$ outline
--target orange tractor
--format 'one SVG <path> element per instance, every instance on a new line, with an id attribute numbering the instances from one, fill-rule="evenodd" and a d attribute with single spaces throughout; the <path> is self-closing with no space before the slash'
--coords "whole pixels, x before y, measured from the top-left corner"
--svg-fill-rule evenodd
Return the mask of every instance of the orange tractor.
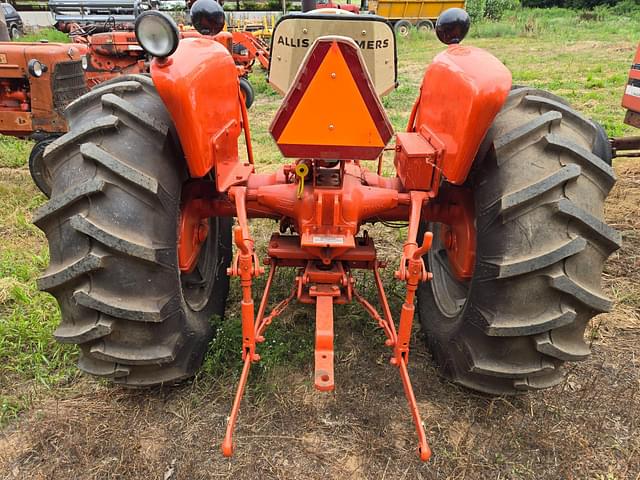
<path id="1" fill-rule="evenodd" d="M 68 104 L 96 86 L 121 75 L 148 72 L 149 68 L 147 53 L 138 45 L 134 31 L 120 30 L 92 33 L 96 26 L 70 24 L 58 27 L 70 34 L 74 42 L 70 44 L 41 42 L 33 43 L 5 42 L 0 44 L 0 65 L 2 69 L 0 76 L 0 133 L 36 141 L 29 158 L 29 168 L 35 183 L 46 196 L 50 196 L 51 184 L 50 172 L 42 162 L 43 151 L 50 143 L 69 129 L 63 113 Z M 246 76 L 246 69 L 239 65 L 237 73 L 247 108 L 254 102 L 254 91 Z M 226 34 L 221 41 L 232 52 L 231 34 Z M 100 29 L 105 30 L 112 27 L 100 25 Z M 182 36 L 190 36 L 188 32 L 182 32 Z M 195 30 L 192 35 L 200 36 Z"/>
<path id="2" fill-rule="evenodd" d="M 152 56 L 150 76 L 129 75 L 85 95 L 67 106 L 69 132 L 50 144 L 43 159 L 52 172 L 52 198 L 34 213 L 34 223 L 47 234 L 51 261 L 38 286 L 57 298 L 63 318 L 54 334 L 58 341 L 79 344 L 81 370 L 130 386 L 172 384 L 196 373 L 213 335 L 212 314 L 223 316 L 230 278 L 240 279 L 243 368 L 221 450 L 226 457 L 234 453 L 233 433 L 250 368 L 257 361 L 270 324 L 294 301 L 315 306 L 315 386 L 322 391 L 334 390 L 333 306 L 357 301 L 385 334 L 392 365 L 398 370 L 417 432 L 419 458 L 427 461 L 431 453 L 407 368 L 415 313 L 442 374 L 455 383 L 491 394 L 509 394 L 556 385 L 563 380 L 563 363 L 587 358 L 590 349 L 582 337 L 589 318 L 612 307 L 599 285 L 604 261 L 620 244 L 620 234 L 603 221 L 603 203 L 615 180 L 608 141 L 603 129 L 548 92 L 512 85 L 510 72 L 496 57 L 476 47 L 459 45 L 470 27 L 466 12 L 454 8 L 440 15 L 435 31 L 448 47 L 427 66 L 406 130 L 395 134 L 379 98 L 397 87 L 397 56 L 393 29 L 382 17 L 312 12 L 282 16 L 273 33 L 269 82 L 285 95 L 269 129 L 286 162 L 270 173 L 256 173 L 247 111 L 241 96 L 236 67 L 229 50 L 215 40 L 223 29 L 224 13 L 214 0 L 197 0 L 193 7 L 202 13 L 193 24 L 208 37 L 181 39 L 174 21 L 158 12 L 145 12 L 136 21 L 136 36 L 143 49 Z M 404 301 L 396 320 L 387 300 L 381 270 L 384 265 L 365 224 L 403 221 L 407 229 L 393 277 L 405 286 Z M 261 263 L 251 231 L 251 218 L 268 218 L 280 222 Z M 269 294 L 280 269 L 297 271 L 289 294 L 272 302 Z M 378 300 L 364 298 L 353 274 L 358 269 L 371 272 Z M 382 175 L 384 151 L 393 152 L 394 176 Z M 265 287 L 255 301 L 254 280 L 268 269 Z"/>
<path id="3" fill-rule="evenodd" d="M 36 140 L 29 159 L 30 172 L 36 184 L 45 195 L 50 196 L 50 172 L 42 165 L 42 156 L 45 149 L 54 139 L 68 131 L 68 125 L 63 113 L 68 104 L 82 95 L 94 86 L 124 73 L 143 72 L 148 69 L 145 65 L 145 53 L 135 42 L 135 34 L 126 32 L 99 33 L 91 37 L 82 37 L 82 41 L 69 44 L 44 42 L 34 43 L 7 42 L 0 45 L 0 64 L 3 68 L 0 77 L 0 134 Z M 133 44 L 113 41 L 128 34 Z"/>
<path id="4" fill-rule="evenodd" d="M 628 81 L 625 87 L 622 104 L 626 111 L 624 122 L 633 127 L 640 128 L 640 45 L 639 45 L 629 73 Z M 640 157 L 640 136 L 632 136 L 634 137 L 615 138 L 611 140 L 614 156 L 636 157 Z"/>
<path id="5" fill-rule="evenodd" d="M 2 42 L 0 48 L 0 133 L 35 140 L 35 144 L 30 155 L 29 164 L 35 183 L 44 191 L 48 191 L 48 174 L 40 168 L 43 152 L 49 143 L 67 131 L 67 123 L 63 115 L 64 110 L 70 102 L 87 92 L 85 69 L 87 65 L 86 49 L 82 46 L 54 43 L 34 43 Z"/>
<path id="6" fill-rule="evenodd" d="M 251 32 L 241 31 L 232 31 L 233 47 L 233 56 L 236 64 L 244 66 L 247 71 L 250 71 L 257 59 L 261 66 L 265 71 L 269 69 L 270 56 L 268 47 L 263 40 L 255 36 Z"/>

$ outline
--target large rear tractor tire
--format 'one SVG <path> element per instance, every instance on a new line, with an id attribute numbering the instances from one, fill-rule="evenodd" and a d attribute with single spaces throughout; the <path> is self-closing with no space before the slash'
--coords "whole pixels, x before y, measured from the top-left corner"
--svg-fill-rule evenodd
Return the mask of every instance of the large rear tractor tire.
<path id="1" fill-rule="evenodd" d="M 508 394 L 553 386 L 563 380 L 562 363 L 585 359 L 591 351 L 583 335 L 589 320 L 596 314 L 610 310 L 611 302 L 604 294 L 600 285 L 604 261 L 621 245 L 621 235 L 603 221 L 604 201 L 615 181 L 606 135 L 600 126 L 571 109 L 562 99 L 543 91 L 519 87 L 512 91 L 488 134 L 467 184 L 473 190 L 477 235 L 475 270 L 470 282 L 459 281 L 451 272 L 446 250 L 441 242 L 437 223 L 427 227 L 434 231 L 434 244 L 425 259 L 434 276 L 432 281 L 422 285 L 418 292 L 418 310 L 428 345 L 443 375 L 457 384 L 491 394 Z"/>
<path id="2" fill-rule="evenodd" d="M 46 147 L 56 139 L 59 135 L 52 134 L 36 142 L 30 154 L 28 163 L 31 176 L 38 189 L 49 199 L 51 195 L 51 174 L 44 163 L 43 157 Z"/>
<path id="3" fill-rule="evenodd" d="M 177 240 L 182 186 L 187 176 L 180 148 L 174 139 L 171 119 L 148 76 L 130 75 L 108 85 L 98 87 L 69 105 L 66 113 L 70 131 L 53 142 L 45 152 L 44 161 L 52 176 L 51 199 L 35 213 L 34 223 L 45 232 L 49 243 L 50 265 L 38 282 L 40 288 L 55 296 L 60 306 L 63 321 L 53 334 L 58 341 L 78 344 L 81 351 L 79 367 L 90 374 L 111 378 L 116 382 L 136 386 L 172 383 L 193 375 L 201 363 L 213 333 L 212 315 L 223 315 L 228 288 L 226 270 L 230 257 L 230 220 L 211 218 L 210 231 L 193 274 L 180 274 L 177 258 Z"/>

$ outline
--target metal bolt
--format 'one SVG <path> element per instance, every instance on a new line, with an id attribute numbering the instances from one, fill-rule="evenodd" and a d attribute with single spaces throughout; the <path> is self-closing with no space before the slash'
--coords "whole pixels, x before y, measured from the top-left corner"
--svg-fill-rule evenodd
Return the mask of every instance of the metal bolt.
<path id="1" fill-rule="evenodd" d="M 336 78 L 336 73 L 334 72 L 331 73 L 331 78 L 334 79 Z"/>
<path id="2" fill-rule="evenodd" d="M 330 129 L 328 130 L 334 130 L 334 128 L 335 128 L 333 124 L 329 124 L 328 128 Z"/>
<path id="3" fill-rule="evenodd" d="M 308 31 L 305 27 L 303 30 L 303 34 L 307 34 L 308 32 Z"/>
<path id="4" fill-rule="evenodd" d="M 367 33 L 366 30 L 362 30 L 361 33 L 362 36 L 366 36 Z"/>

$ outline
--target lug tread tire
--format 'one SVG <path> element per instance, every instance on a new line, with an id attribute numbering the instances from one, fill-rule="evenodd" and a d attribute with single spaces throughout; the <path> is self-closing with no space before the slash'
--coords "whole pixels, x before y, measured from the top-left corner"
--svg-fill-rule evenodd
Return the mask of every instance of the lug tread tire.
<path id="1" fill-rule="evenodd" d="M 512 90 L 489 133 L 491 145 L 484 146 L 485 158 L 477 160 L 469 180 L 475 196 L 478 235 L 476 267 L 465 306 L 455 318 L 447 318 L 438 309 L 433 288 L 425 283 L 418 290 L 418 310 L 429 347 L 444 376 L 461 385 L 491 394 L 509 394 L 524 390 L 547 388 L 563 381 L 563 362 L 582 360 L 588 356 L 589 348 L 583 338 L 586 325 L 593 315 L 611 310 L 611 302 L 601 290 L 600 282 L 604 261 L 621 243 L 621 235 L 602 220 L 604 201 L 615 181 L 605 134 L 601 127 L 569 107 L 564 100 L 546 92 L 520 86 Z"/>
<path id="2" fill-rule="evenodd" d="M 70 131 L 50 144 L 43 159 L 53 176 L 52 198 L 35 213 L 34 222 L 47 236 L 50 249 L 50 265 L 39 280 L 39 287 L 55 295 L 61 308 L 62 320 L 54 335 L 58 341 L 79 344 L 81 352 L 79 366 L 83 371 L 128 385 L 142 386 L 176 382 L 194 374 L 200 365 L 213 331 L 210 321 L 214 314 L 223 315 L 228 288 L 226 270 L 230 255 L 230 221 L 218 219 L 218 236 L 214 243 L 220 255 L 212 295 L 201 310 L 193 311 L 183 297 L 176 252 L 180 193 L 186 174 L 179 160 L 181 153 L 172 136 L 171 120 L 149 77 L 131 74 L 94 90 L 70 104 L 67 114 Z"/>

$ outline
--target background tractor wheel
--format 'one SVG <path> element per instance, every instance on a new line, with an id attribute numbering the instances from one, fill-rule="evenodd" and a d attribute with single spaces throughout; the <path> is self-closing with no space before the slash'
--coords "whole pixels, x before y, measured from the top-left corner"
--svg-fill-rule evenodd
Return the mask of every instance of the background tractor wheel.
<path id="1" fill-rule="evenodd" d="M 409 21 L 404 20 L 400 20 L 394 24 L 394 30 L 397 35 L 401 37 L 407 37 L 409 34 L 413 26 L 412 25 Z"/>
<path id="2" fill-rule="evenodd" d="M 421 20 L 416 26 L 417 30 L 421 33 L 426 34 L 434 31 L 434 23 L 429 20 Z"/>
<path id="3" fill-rule="evenodd" d="M 421 286 L 418 293 L 419 314 L 429 347 L 444 376 L 461 385 L 492 394 L 502 394 L 553 386 L 563 380 L 561 365 L 566 361 L 583 360 L 591 351 L 583 339 L 585 328 L 593 315 L 611 310 L 611 302 L 603 294 L 600 284 L 604 260 L 621 244 L 621 235 L 603 221 L 603 203 L 615 180 L 606 134 L 600 127 L 570 108 L 560 98 L 543 91 L 521 87 L 513 90 L 495 121 L 480 152 L 488 152 L 477 160 L 468 183 L 474 197 L 477 234 L 476 264 L 472 279 L 467 282 L 458 281 L 450 270 L 446 249 L 440 239 L 439 225 L 432 225 L 434 244 L 426 259 L 434 280 Z"/>
<path id="4" fill-rule="evenodd" d="M 47 146 L 59 136 L 53 135 L 38 141 L 33 147 L 29 157 L 29 168 L 31 176 L 39 190 L 49 199 L 51 195 L 51 175 L 43 160 L 44 152 Z"/>
<path id="5" fill-rule="evenodd" d="M 252 86 L 248 79 L 244 77 L 240 77 L 239 82 L 240 80 L 240 86 L 243 97 L 245 101 L 246 108 L 249 109 L 253 103 L 255 98 L 255 94 Z"/>
<path id="6" fill-rule="evenodd" d="M 51 143 L 43 160 L 52 173 L 52 198 L 34 214 L 34 223 L 45 232 L 49 243 L 50 265 L 38 282 L 40 288 L 54 295 L 60 305 L 62 320 L 54 335 L 59 342 L 77 343 L 82 351 L 78 367 L 91 374 L 111 378 L 116 382 L 137 386 L 171 383 L 193 375 L 201 363 L 213 331 L 210 321 L 214 314 L 223 315 L 228 288 L 228 278 L 225 270 L 230 258 L 230 220 L 211 219 L 210 232 L 193 273 L 182 275 L 177 265 L 177 239 L 182 185 L 187 176 L 179 145 L 174 141 L 171 120 L 149 77 L 132 74 L 106 86 L 98 87 L 69 105 L 67 112 L 69 132 Z"/>

